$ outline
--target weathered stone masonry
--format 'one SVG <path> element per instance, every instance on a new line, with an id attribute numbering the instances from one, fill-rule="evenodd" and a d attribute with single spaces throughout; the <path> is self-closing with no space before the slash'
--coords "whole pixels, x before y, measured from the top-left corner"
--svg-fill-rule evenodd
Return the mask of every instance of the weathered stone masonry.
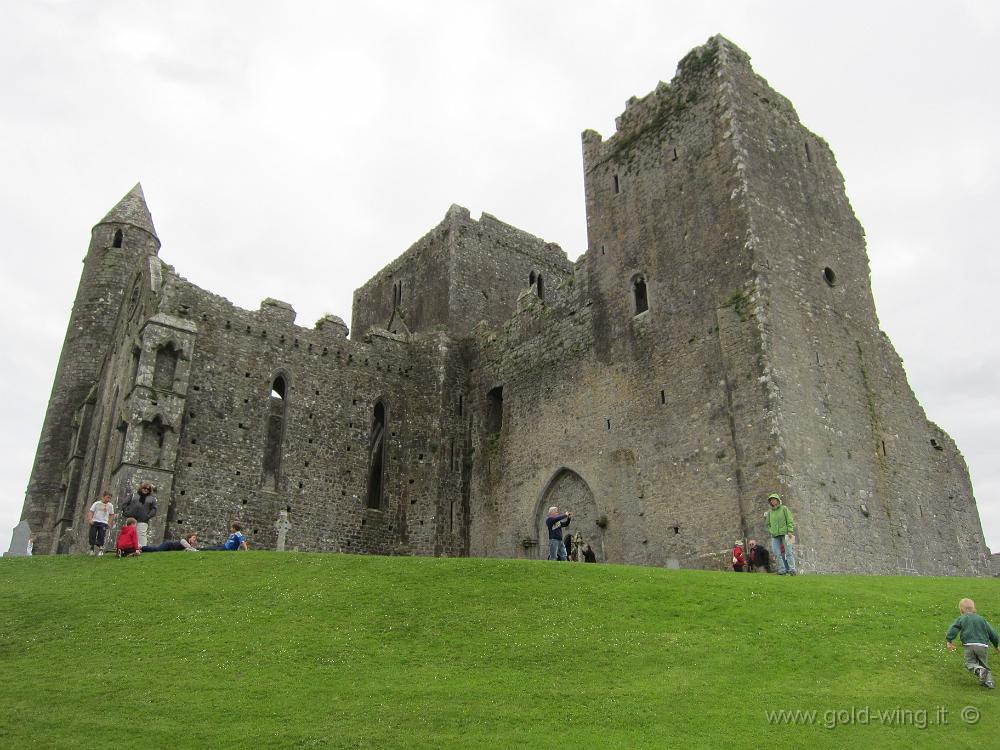
<path id="1" fill-rule="evenodd" d="M 257 311 L 244 310 L 185 281 L 158 258 L 159 241 L 138 185 L 94 229 L 26 496 L 25 511 L 41 553 L 81 550 L 85 510 L 105 485 L 120 495 L 143 478 L 155 483 L 162 510 L 152 531 L 156 539 L 193 532 L 219 540 L 232 520 L 243 521 L 253 547 L 274 547 L 278 512 L 291 508 L 288 548 L 398 554 L 544 556 L 543 514 L 553 503 L 576 511 L 572 529 L 586 537 L 603 561 L 724 569 L 734 539 L 763 536 L 764 497 L 775 489 L 785 495 L 798 520 L 800 567 L 814 571 L 984 574 L 990 565 L 965 464 L 951 438 L 927 420 L 875 315 L 865 243 L 828 145 L 801 125 L 791 104 L 751 70 L 746 54 L 719 36 L 684 57 L 672 82 L 628 103 L 612 137 L 583 133 L 588 248 L 574 265 L 559 248 L 485 214 L 477 221 L 454 205 L 440 224 L 354 294 L 352 330 L 333 315 L 303 329 L 288 304 L 266 299 Z"/>

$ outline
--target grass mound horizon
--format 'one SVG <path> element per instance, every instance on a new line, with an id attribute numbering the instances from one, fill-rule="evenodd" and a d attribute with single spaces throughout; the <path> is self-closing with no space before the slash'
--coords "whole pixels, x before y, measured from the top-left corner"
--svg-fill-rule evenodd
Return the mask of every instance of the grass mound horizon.
<path id="1" fill-rule="evenodd" d="M 132 559 L 61 557 L 2 560 L 0 570 L 5 595 L 0 604 L 0 744 L 6 747 L 152 746 L 290 748 L 333 747 L 566 747 L 716 747 L 746 742 L 773 747 L 843 747 L 856 742 L 887 747 L 985 746 L 1000 733 L 997 691 L 984 690 L 944 648 L 944 631 L 957 616 L 957 600 L 969 595 L 993 624 L 1000 620 L 1000 579 L 833 576 L 789 577 L 494 559 L 449 559 L 254 552 L 230 554 L 161 554 Z"/>

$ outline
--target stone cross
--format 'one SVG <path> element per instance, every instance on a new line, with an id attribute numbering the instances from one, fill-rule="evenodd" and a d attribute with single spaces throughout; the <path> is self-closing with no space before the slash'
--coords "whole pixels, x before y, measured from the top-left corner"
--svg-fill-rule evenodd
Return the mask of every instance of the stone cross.
<path id="1" fill-rule="evenodd" d="M 287 531 L 290 529 L 290 524 L 287 510 L 281 510 L 278 519 L 275 523 L 275 527 L 277 531 L 277 542 L 276 551 L 285 551 L 285 544 Z"/>
<path id="2" fill-rule="evenodd" d="M 4 553 L 3 557 L 12 557 L 29 556 L 32 554 L 31 547 L 31 532 L 29 524 L 26 520 L 21 520 L 13 530 L 10 546 L 8 551 Z"/>

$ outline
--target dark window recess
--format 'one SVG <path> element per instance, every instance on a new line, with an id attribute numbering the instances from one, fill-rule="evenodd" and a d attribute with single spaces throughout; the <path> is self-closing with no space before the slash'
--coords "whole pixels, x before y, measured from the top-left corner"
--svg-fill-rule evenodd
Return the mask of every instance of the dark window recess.
<path id="1" fill-rule="evenodd" d="M 544 284 L 543 277 L 540 273 L 537 278 L 537 295 L 539 299 L 544 300 Z"/>
<path id="2" fill-rule="evenodd" d="M 384 404 L 380 401 L 374 406 L 371 435 L 369 443 L 369 465 L 366 504 L 368 508 L 379 509 L 383 507 L 383 503 L 385 468 L 385 438 L 386 412 Z"/>
<path id="3" fill-rule="evenodd" d="M 534 286 L 536 281 L 536 275 L 535 271 L 532 270 L 529 274 L 529 286 Z"/>
<path id="4" fill-rule="evenodd" d="M 117 436 L 118 442 L 116 458 L 116 465 L 119 465 L 123 462 L 128 430 L 128 423 L 123 420 L 119 424 L 117 428 Z"/>
<path id="5" fill-rule="evenodd" d="M 493 434 L 498 433 L 502 430 L 503 416 L 503 390 L 502 386 L 498 386 L 488 391 L 487 397 L 486 430 L 488 434 Z"/>
<path id="6" fill-rule="evenodd" d="M 113 248 L 123 248 L 123 232 L 121 229 L 117 229 L 114 233 L 112 245 Z"/>
<path id="7" fill-rule="evenodd" d="M 823 273 L 823 277 L 827 284 L 831 287 L 835 286 L 837 280 L 835 272 L 829 267 L 825 267 Z"/>
<path id="8" fill-rule="evenodd" d="M 166 390 L 172 390 L 174 381 L 179 354 L 172 343 L 169 342 L 157 350 L 154 368 L 153 387 L 157 389 Z"/>
<path id="9" fill-rule="evenodd" d="M 673 528 L 673 532 L 675 535 L 679 534 L 680 531 L 679 526 L 674 526 Z"/>
<path id="10" fill-rule="evenodd" d="M 160 466 L 165 442 L 165 433 L 168 428 L 163 423 L 159 415 L 156 415 L 151 422 L 143 422 L 139 453 L 140 462 L 149 466 Z"/>
<path id="11" fill-rule="evenodd" d="M 807 159 L 808 160 L 806 161 L 811 163 L 811 155 L 809 147 L 809 144 L 806 142 L 804 145 L 805 149 L 805 154 Z"/>
<path id="12" fill-rule="evenodd" d="M 602 244 L 601 247 L 601 252 L 602 256 L 606 254 L 606 246 Z"/>
<path id="13" fill-rule="evenodd" d="M 606 419 L 606 428 L 609 432 L 611 428 L 611 421 L 610 419 Z"/>
<path id="14" fill-rule="evenodd" d="M 883 455 L 883 456 L 887 456 L 887 452 L 886 447 L 884 439 L 882 442 L 881 440 L 881 444 Z"/>
<path id="15" fill-rule="evenodd" d="M 134 384 L 137 378 L 141 355 L 141 348 L 135 347 L 132 351 L 131 374 L 130 382 Z"/>
<path id="16" fill-rule="evenodd" d="M 661 389 L 660 394 L 661 404 L 665 404 L 666 402 L 665 395 L 665 391 Z"/>
<path id="17" fill-rule="evenodd" d="M 282 375 L 278 375 L 272 384 L 269 400 L 265 431 L 265 442 L 263 458 L 263 489 L 271 491 L 277 491 L 280 477 L 283 441 L 286 417 L 287 399 L 287 385 L 285 379 Z"/>
<path id="18" fill-rule="evenodd" d="M 464 400 L 463 395 L 459 395 L 458 399 L 457 410 L 457 416 L 463 416 Z"/>
<path id="19" fill-rule="evenodd" d="M 613 189 L 615 194 L 620 193 L 620 183 L 618 175 L 613 175 Z"/>
<path id="20" fill-rule="evenodd" d="M 672 160 L 675 161 L 678 159 L 677 149 L 673 147 L 672 152 Z"/>
<path id="21" fill-rule="evenodd" d="M 648 311 L 648 299 L 646 282 L 643 275 L 639 274 L 633 278 L 632 285 L 633 296 L 635 315 Z"/>

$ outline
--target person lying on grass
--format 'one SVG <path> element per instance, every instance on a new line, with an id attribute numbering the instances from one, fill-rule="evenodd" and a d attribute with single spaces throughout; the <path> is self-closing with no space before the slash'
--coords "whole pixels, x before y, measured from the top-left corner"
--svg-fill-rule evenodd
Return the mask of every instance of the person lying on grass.
<path id="1" fill-rule="evenodd" d="M 950 627 L 946 634 L 947 650 L 955 651 L 953 640 L 960 632 L 964 650 L 964 657 L 966 668 L 975 675 L 985 687 L 993 689 L 995 685 L 988 663 L 989 647 L 988 643 L 992 643 L 1000 655 L 1000 636 L 990 623 L 976 613 L 975 601 L 964 597 L 959 603 L 960 616 Z"/>
<path id="2" fill-rule="evenodd" d="M 184 551 L 195 552 L 199 551 L 195 546 L 197 539 L 197 534 L 193 533 L 179 540 L 164 540 L 161 544 L 153 546 L 147 545 L 141 547 L 141 551 L 145 553 L 153 552 L 176 551 Z"/>

